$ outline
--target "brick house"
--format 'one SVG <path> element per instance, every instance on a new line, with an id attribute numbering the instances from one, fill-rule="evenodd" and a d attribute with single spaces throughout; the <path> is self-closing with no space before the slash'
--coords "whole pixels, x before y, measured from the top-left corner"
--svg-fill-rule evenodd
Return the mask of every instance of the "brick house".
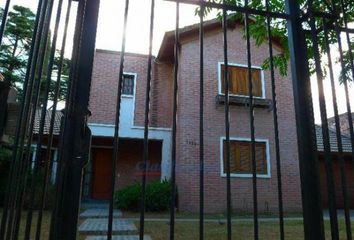
<path id="1" fill-rule="evenodd" d="M 177 136 L 177 180 L 180 210 L 198 211 L 199 201 L 199 115 L 199 54 L 198 25 L 191 25 L 180 30 L 181 48 L 179 63 L 178 119 Z M 223 41 L 221 25 L 216 19 L 205 23 L 205 180 L 205 203 L 207 212 L 223 212 L 226 208 L 226 181 L 223 156 L 223 148 L 225 132 L 224 122 L 223 75 Z M 109 194 L 112 148 L 119 67 L 120 53 L 97 49 L 95 55 L 90 102 L 91 117 L 88 122 L 93 134 L 92 147 L 92 162 L 86 170 L 84 196 L 95 199 L 107 199 Z M 228 51 L 231 79 L 231 103 L 230 114 L 231 118 L 232 202 L 234 210 L 252 211 L 252 183 L 250 157 L 250 140 L 249 109 L 247 105 L 246 63 L 247 65 L 246 44 L 242 31 L 242 25 L 238 23 L 231 23 L 228 30 L 229 47 Z M 123 95 L 121 104 L 120 149 L 117 177 L 117 189 L 142 179 L 139 166 L 142 160 L 144 108 L 147 68 L 147 55 L 127 53 L 125 59 Z M 254 84 L 256 141 L 258 184 L 258 201 L 260 211 L 276 211 L 278 207 L 274 131 L 272 112 L 270 72 L 261 69 L 262 62 L 269 56 L 268 45 L 257 47 L 252 40 L 252 73 Z M 152 96 L 150 113 L 149 180 L 169 178 L 170 174 L 171 148 L 173 62 L 174 31 L 166 32 L 158 54 L 153 63 Z M 279 110 L 280 149 L 283 177 L 284 207 L 286 211 L 301 211 L 301 194 L 297 150 L 292 85 L 290 77 L 283 77 L 276 73 L 278 106 Z M 275 52 L 282 51 L 275 42 Z"/>

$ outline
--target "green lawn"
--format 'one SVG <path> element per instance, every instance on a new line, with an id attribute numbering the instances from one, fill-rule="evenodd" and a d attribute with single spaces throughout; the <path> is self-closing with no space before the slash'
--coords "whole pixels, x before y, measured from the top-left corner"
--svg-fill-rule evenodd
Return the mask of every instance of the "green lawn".
<path id="1" fill-rule="evenodd" d="M 175 234 L 176 240 L 190 240 L 199 239 L 199 229 L 198 222 L 189 223 L 183 222 L 176 222 Z M 147 222 L 146 224 L 145 233 L 150 235 L 153 240 L 164 240 L 168 239 L 169 233 L 169 226 L 166 221 L 165 223 L 157 222 Z M 226 240 L 226 224 L 221 225 L 217 223 L 205 223 L 205 240 Z M 268 240 L 279 239 L 279 228 L 277 222 L 260 222 L 259 229 L 259 233 L 260 239 Z M 303 232 L 303 226 L 302 221 L 287 221 L 285 225 L 285 239 L 300 240 L 304 239 Z M 233 239 L 238 239 L 242 240 L 253 239 L 253 223 L 234 223 L 232 228 L 233 234 Z M 346 239 L 345 234 L 344 221 L 340 219 L 340 239 Z M 325 221 L 326 229 L 326 239 L 330 239 L 329 222 Z M 139 225 L 137 221 L 136 225 Z"/>
<path id="2" fill-rule="evenodd" d="M 190 221 L 184 222 L 180 220 L 175 223 L 175 240 L 190 240 L 199 239 L 199 230 L 198 221 Z M 168 239 L 170 226 L 169 226 L 167 218 L 166 221 L 155 222 L 151 221 L 147 221 L 145 224 L 145 233 L 151 236 L 153 240 L 164 240 Z M 205 223 L 205 240 L 222 240 L 226 239 L 226 224 L 216 222 L 211 222 Z M 233 239 L 238 239 L 242 240 L 253 239 L 253 224 L 249 221 L 243 221 L 239 222 L 234 222 L 232 227 L 233 235 Z M 279 239 L 279 229 L 278 222 L 268 222 L 260 221 L 259 226 L 259 231 L 260 239 L 270 240 L 273 239 Z M 303 239 L 303 226 L 302 221 L 294 220 L 287 220 L 285 223 L 285 234 L 286 239 L 299 240 Z M 50 218 L 49 212 L 44 212 L 41 239 L 45 240 L 48 239 L 49 234 Z M 339 219 L 340 239 L 346 239 L 345 232 L 344 219 Z M 25 219 L 26 216 L 23 212 L 19 238 L 19 239 L 23 239 L 24 235 Z M 326 234 L 326 238 L 330 240 L 330 230 L 329 221 L 325 221 Z M 34 214 L 32 229 L 31 239 L 34 239 L 35 225 L 38 216 Z M 150 217 L 165 217 L 165 214 L 150 214 Z M 186 217 L 192 218 L 190 214 L 179 214 L 178 218 Z M 84 240 L 85 236 L 80 236 L 78 240 Z M 217 214 L 210 217 L 210 219 L 217 218 Z M 139 223 L 137 220 L 135 223 L 137 227 L 139 227 Z"/>
<path id="3" fill-rule="evenodd" d="M 49 238 L 50 218 L 50 213 L 46 211 L 43 214 L 41 237 L 41 239 L 47 239 Z M 26 218 L 27 216 L 25 212 L 23 212 L 21 216 L 21 221 L 20 226 L 19 235 L 18 239 L 22 239 L 24 238 L 26 223 Z M 32 220 L 31 236 L 31 240 L 35 238 L 36 225 L 37 221 L 37 216 L 38 216 L 37 212 L 34 212 Z M 2 216 L 2 212 L 0 212 L 0 219 Z"/>

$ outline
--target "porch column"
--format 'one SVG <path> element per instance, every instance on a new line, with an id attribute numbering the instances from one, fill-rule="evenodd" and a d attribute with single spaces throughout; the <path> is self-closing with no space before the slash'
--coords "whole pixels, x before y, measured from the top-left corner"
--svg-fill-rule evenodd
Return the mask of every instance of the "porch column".
<path id="1" fill-rule="evenodd" d="M 162 152 L 161 169 L 161 180 L 170 179 L 171 175 L 171 144 L 170 137 L 166 138 L 164 138 L 162 144 Z"/>

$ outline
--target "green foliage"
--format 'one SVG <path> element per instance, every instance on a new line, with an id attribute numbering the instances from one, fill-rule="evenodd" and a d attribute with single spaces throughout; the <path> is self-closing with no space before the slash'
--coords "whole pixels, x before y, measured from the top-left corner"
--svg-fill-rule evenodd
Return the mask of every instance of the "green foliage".
<path id="1" fill-rule="evenodd" d="M 155 182 L 151 182 L 146 185 L 146 211 L 164 211 L 169 208 L 171 191 L 172 187 L 170 181 L 157 181 Z M 122 210 L 136 211 L 140 210 L 141 196 L 141 185 L 137 183 L 126 187 L 116 192 L 114 198 L 116 207 Z"/>
<path id="2" fill-rule="evenodd" d="M 280 45 L 282 52 L 278 53 L 274 56 L 274 65 L 279 71 L 281 75 L 287 75 L 289 58 L 287 23 L 286 20 L 278 19 L 271 19 L 271 34 L 277 45 Z M 255 40 L 256 46 L 267 44 L 269 39 L 267 25 L 267 17 L 261 16 L 249 15 L 249 23 L 250 36 Z M 345 65 L 345 67 L 339 79 L 342 83 L 344 79 L 353 81 L 352 80 L 350 57 L 349 51 L 345 51 L 343 60 Z M 330 13 L 333 7 L 331 1 L 313 0 L 313 8 L 317 11 Z M 310 65 L 310 72 L 315 73 L 314 56 L 314 48 L 312 39 L 309 36 L 306 40 Z M 285 5 L 283 0 L 269 0 L 269 10 L 276 12 L 281 12 L 285 13 Z M 347 22 L 351 24 L 354 20 L 354 1 L 347 1 L 345 15 Z M 267 1 L 259 0 L 248 0 L 248 7 L 260 10 L 267 10 L 265 3 Z M 320 53 L 324 54 L 328 51 L 325 42 L 324 31 L 318 32 L 318 41 Z M 224 3 L 241 7 L 245 6 L 245 0 L 208 0 L 209 2 Z M 337 15 L 341 17 L 340 22 L 344 23 L 344 18 L 342 13 L 341 15 L 341 0 L 334 0 L 333 2 L 335 9 Z M 228 18 L 243 22 L 245 16 L 244 14 L 228 11 Z M 330 44 L 336 44 L 338 41 L 335 31 L 330 30 L 327 36 Z M 298 0 L 301 9 L 303 14 L 307 12 L 308 6 L 308 0 Z M 315 24 L 317 30 L 323 27 L 323 20 L 320 18 L 315 18 Z M 270 58 L 264 60 L 263 67 L 265 69 L 270 69 Z M 211 8 L 204 9 L 203 15 L 207 15 L 211 12 Z M 223 14 L 221 10 L 217 14 L 218 18 L 222 19 Z M 304 29 L 310 29 L 309 23 L 304 23 Z M 198 7 L 195 12 L 197 14 L 201 14 L 200 10 Z M 323 69 L 324 74 L 327 72 Z"/>
<path id="3" fill-rule="evenodd" d="M 126 187 L 116 192 L 114 198 L 116 207 L 122 210 L 128 210 L 137 211 L 139 210 L 141 189 L 140 184 L 136 183 L 134 184 Z"/>
<path id="4" fill-rule="evenodd" d="M 31 192 L 35 191 L 34 192 L 33 207 L 35 209 L 40 209 L 41 207 L 42 198 L 43 192 L 42 190 L 45 179 L 44 169 L 40 169 L 36 176 L 34 176 L 30 171 L 27 181 L 27 191 L 25 195 L 24 202 L 24 208 L 28 208 L 30 206 L 31 202 Z M 50 181 L 49 183 L 46 196 L 46 198 L 44 204 L 45 209 L 53 209 L 55 202 L 55 198 L 56 194 L 55 191 L 55 187 Z M 32 178 L 34 178 L 35 183 L 35 187 L 34 189 L 30 189 Z"/>
<path id="5" fill-rule="evenodd" d="M 4 163 L 5 162 L 9 162 L 11 160 L 12 152 L 11 150 L 2 146 L 0 146 L 0 164 Z"/>
<path id="6" fill-rule="evenodd" d="M 30 49 L 31 39 L 33 31 L 34 26 L 35 16 L 33 12 L 28 8 L 22 7 L 23 6 L 14 5 L 12 11 L 8 15 L 8 19 L 5 30 L 3 42 L 0 48 L 0 70 L 4 76 L 7 81 L 11 82 L 13 86 L 17 87 L 19 91 L 22 85 L 25 73 L 25 69 L 27 64 L 28 53 Z"/>
<path id="7" fill-rule="evenodd" d="M 22 89 L 25 77 L 31 43 L 35 21 L 35 14 L 28 8 L 16 5 L 14 5 L 13 10 L 9 12 L 8 19 L 5 30 L 3 43 L 0 49 L 0 71 L 4 76 L 6 81 L 16 88 L 19 93 L 19 97 L 21 98 Z M 43 68 L 41 78 L 40 98 L 39 105 L 41 105 L 45 96 L 46 81 L 49 61 L 50 59 L 50 52 L 52 48 L 51 42 L 52 40 L 51 33 L 49 30 L 47 43 L 42 41 L 42 46 L 45 46 L 45 54 Z M 70 65 L 70 60 L 64 57 L 61 79 L 59 97 L 59 101 L 64 100 L 66 95 Z M 50 85 L 49 100 L 53 100 L 54 96 L 55 83 L 57 79 L 57 74 L 59 62 L 58 52 L 55 57 L 52 76 L 50 80 Z M 0 9 L 0 18 L 3 13 L 3 9 Z"/>
<path id="8" fill-rule="evenodd" d="M 340 75 L 339 79 L 342 84 L 345 81 L 353 81 L 353 77 L 352 66 L 351 58 L 352 56 L 354 59 L 354 52 L 351 57 L 350 54 L 350 52 L 348 51 L 344 53 L 343 60 L 343 64 L 344 66 L 340 74 Z M 352 39 L 351 42 L 351 48 L 354 49 L 354 39 Z M 336 62 L 341 64 L 341 61 L 339 60 Z"/>

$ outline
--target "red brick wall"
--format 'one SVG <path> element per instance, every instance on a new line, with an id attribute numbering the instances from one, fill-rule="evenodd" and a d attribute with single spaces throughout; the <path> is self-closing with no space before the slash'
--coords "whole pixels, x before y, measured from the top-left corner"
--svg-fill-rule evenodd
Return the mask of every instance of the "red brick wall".
<path id="1" fill-rule="evenodd" d="M 189 39 L 183 43 L 180 57 L 178 107 L 177 180 L 179 192 L 180 209 L 190 211 L 198 211 L 199 199 L 199 121 L 199 46 L 198 39 Z M 224 117 L 224 105 L 219 105 L 214 101 L 218 91 L 218 62 L 223 62 L 223 40 L 221 31 L 216 31 L 208 34 L 205 40 L 204 50 L 205 86 L 205 174 L 205 203 L 207 212 L 220 212 L 226 210 L 226 178 L 220 176 L 220 136 L 225 136 Z M 293 100 L 292 87 L 290 77 L 283 78 L 276 74 L 279 112 L 279 121 L 281 156 L 283 177 L 284 207 L 286 211 L 301 211 L 300 185 Z M 270 139 L 271 179 L 258 179 L 258 196 L 259 210 L 264 211 L 268 209 L 274 211 L 278 210 L 276 168 L 274 142 L 274 133 L 272 111 L 256 108 L 255 113 L 256 138 Z M 252 178 L 232 178 L 232 205 L 235 210 L 252 211 Z M 231 122 L 231 137 L 250 137 L 249 112 L 248 107 L 238 106 L 232 106 L 230 110 Z M 230 63 L 247 64 L 246 44 L 241 32 L 236 29 L 228 31 L 228 55 Z M 261 66 L 268 54 L 268 49 L 265 45 L 259 48 L 252 46 L 252 61 L 253 65 Z M 266 98 L 271 98 L 270 72 L 265 72 Z"/>
<path id="2" fill-rule="evenodd" d="M 177 177 L 180 205 L 181 210 L 198 211 L 199 201 L 199 101 L 199 48 L 197 39 L 189 39 L 183 42 L 180 58 L 178 103 Z M 220 176 L 220 137 L 225 135 L 224 120 L 224 105 L 219 105 L 214 101 L 218 91 L 218 62 L 223 62 L 223 39 L 220 31 L 208 32 L 205 42 L 205 153 L 205 201 L 207 212 L 223 212 L 226 208 L 226 179 Z M 284 210 L 289 211 L 301 211 L 301 196 L 296 137 L 296 132 L 292 88 L 290 77 L 281 77 L 276 73 L 279 114 L 280 146 L 283 178 Z M 97 50 L 95 58 L 90 106 L 93 114 L 89 122 L 113 124 L 115 115 L 116 87 L 118 79 L 119 63 L 119 54 L 105 51 Z M 270 210 L 275 212 L 278 208 L 276 168 L 274 144 L 274 132 L 272 112 L 266 109 L 256 108 L 255 115 L 256 138 L 269 139 L 270 144 L 271 178 L 267 179 L 258 179 L 258 201 L 260 211 Z M 172 78 L 173 68 L 172 64 L 155 62 L 153 72 L 151 122 L 151 126 L 166 127 L 171 127 L 172 103 Z M 146 79 L 147 56 L 128 54 L 125 60 L 125 72 L 138 73 L 135 113 L 135 125 L 143 125 L 143 119 Z M 252 178 L 232 178 L 232 205 L 235 210 L 252 211 Z M 241 106 L 231 106 L 231 137 L 250 137 L 249 116 L 248 108 Z M 229 62 L 247 64 L 246 43 L 240 31 L 236 29 L 229 31 Z M 267 45 L 259 48 L 252 46 L 252 61 L 253 65 L 261 66 L 268 54 Z M 266 98 L 271 99 L 270 73 L 265 71 Z"/>
<path id="3" fill-rule="evenodd" d="M 108 51 L 104 50 L 96 50 L 94 62 L 90 101 L 90 108 L 92 115 L 89 120 L 91 123 L 110 124 L 114 124 L 115 120 L 116 104 L 118 80 L 119 74 L 120 56 L 119 52 Z M 154 64 L 153 75 L 154 80 L 152 86 L 150 118 L 151 120 L 150 125 L 156 127 L 170 127 L 171 111 L 171 66 L 167 64 Z M 145 55 L 126 53 L 124 63 L 124 72 L 133 73 L 137 74 L 136 84 L 135 113 L 135 125 L 142 126 L 144 123 L 145 99 L 147 72 L 147 67 L 148 57 Z"/>
<path id="4" fill-rule="evenodd" d="M 143 153 L 143 140 L 124 139 L 120 139 L 119 146 L 120 151 L 118 158 L 117 169 L 116 188 L 120 189 L 123 187 L 130 185 L 134 183 L 141 182 L 142 177 L 142 173 Z M 156 181 L 160 179 L 160 171 L 159 167 L 161 163 L 161 147 L 162 145 L 160 141 L 151 141 L 149 144 L 149 158 L 147 180 L 148 182 L 152 181 Z M 100 151 L 104 147 L 113 145 L 111 139 L 94 138 L 94 142 L 95 144 L 92 150 L 93 153 Z M 96 161 L 94 153 L 92 162 Z M 109 151 L 111 152 L 114 150 L 110 149 Z M 110 161 L 112 161 L 110 157 Z"/>

